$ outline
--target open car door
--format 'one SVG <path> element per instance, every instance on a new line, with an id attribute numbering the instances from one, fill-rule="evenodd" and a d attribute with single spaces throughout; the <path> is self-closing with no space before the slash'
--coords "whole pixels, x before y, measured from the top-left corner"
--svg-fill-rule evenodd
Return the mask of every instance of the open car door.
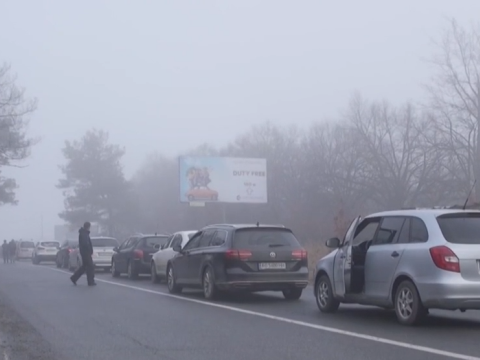
<path id="1" fill-rule="evenodd" d="M 343 297 L 350 291 L 351 285 L 352 254 L 352 247 L 354 234 L 357 227 L 361 220 L 361 216 L 359 216 L 353 220 L 346 233 L 342 244 L 335 255 L 334 268 L 334 274 L 335 292 L 336 296 Z"/>

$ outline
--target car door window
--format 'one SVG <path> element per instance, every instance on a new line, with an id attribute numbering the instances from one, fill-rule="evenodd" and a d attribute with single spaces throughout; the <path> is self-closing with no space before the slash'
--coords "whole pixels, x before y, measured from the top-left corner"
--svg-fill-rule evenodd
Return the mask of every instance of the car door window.
<path id="1" fill-rule="evenodd" d="M 402 217 L 384 217 L 378 230 L 375 238 L 372 245 L 384 245 L 391 244 L 397 241 L 403 226 L 405 219 Z"/>
<path id="2" fill-rule="evenodd" d="M 202 236 L 200 239 L 199 243 L 199 247 L 206 247 L 210 246 L 211 241 L 212 242 L 215 231 L 214 229 L 209 229 L 205 231 L 204 231 Z"/>
<path id="3" fill-rule="evenodd" d="M 171 242 L 170 247 L 172 247 L 176 245 L 180 245 L 180 246 L 182 245 L 182 241 L 183 239 L 181 234 L 176 234 L 178 235 L 175 235 Z"/>
<path id="4" fill-rule="evenodd" d="M 403 225 L 399 235 L 397 239 L 397 243 L 402 244 L 409 243 L 410 235 L 410 218 L 406 218 Z"/>
<path id="5" fill-rule="evenodd" d="M 367 218 L 360 223 L 355 232 L 354 238 L 352 244 L 353 246 L 357 246 L 365 242 L 372 241 L 374 238 L 380 222 L 380 218 Z"/>
<path id="6" fill-rule="evenodd" d="M 424 223 L 420 218 L 412 217 L 410 223 L 410 243 L 420 243 L 427 242 L 428 240 L 428 231 Z"/>
<path id="7" fill-rule="evenodd" d="M 226 241 L 228 233 L 227 231 L 223 230 L 217 230 L 214 235 L 211 244 L 213 246 L 219 246 L 223 245 Z"/>
<path id="8" fill-rule="evenodd" d="M 191 250 L 199 247 L 199 244 L 202 234 L 201 232 L 195 236 L 185 245 L 184 250 Z"/>

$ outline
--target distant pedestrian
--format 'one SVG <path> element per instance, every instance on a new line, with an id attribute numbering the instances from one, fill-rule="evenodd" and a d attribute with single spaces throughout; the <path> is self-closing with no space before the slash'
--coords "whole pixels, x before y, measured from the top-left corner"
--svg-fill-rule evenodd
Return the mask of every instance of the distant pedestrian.
<path id="1" fill-rule="evenodd" d="M 83 226 L 79 231 L 79 250 L 82 260 L 82 264 L 77 270 L 70 278 L 70 279 L 75 286 L 79 278 L 85 273 L 87 277 L 87 282 L 90 287 L 96 285 L 94 278 L 94 266 L 92 258 L 93 252 L 93 248 L 90 237 L 90 230 L 91 224 L 87 221 Z"/>
<path id="2" fill-rule="evenodd" d="M 11 263 L 15 263 L 16 257 L 16 242 L 12 239 L 9 244 L 9 253 L 10 251 L 9 258 Z"/>
<path id="3" fill-rule="evenodd" d="M 9 261 L 9 246 L 6 240 L 5 239 L 2 245 L 2 254 L 4 263 L 8 263 Z"/>

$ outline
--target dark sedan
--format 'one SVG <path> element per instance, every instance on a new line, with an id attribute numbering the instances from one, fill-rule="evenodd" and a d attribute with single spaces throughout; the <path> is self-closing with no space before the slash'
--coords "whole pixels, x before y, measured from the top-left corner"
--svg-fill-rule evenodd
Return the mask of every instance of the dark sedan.
<path id="1" fill-rule="evenodd" d="M 113 277 L 117 277 L 123 273 L 127 273 L 130 279 L 135 279 L 141 274 L 151 274 L 151 264 L 152 254 L 159 250 L 161 246 L 166 244 L 170 235 L 164 234 L 156 235 L 138 235 L 130 238 L 117 248 L 114 248 L 114 253 L 111 264 L 111 272 Z"/>
<path id="2" fill-rule="evenodd" d="M 56 260 L 55 260 L 57 268 L 68 268 L 69 260 L 69 256 L 72 251 L 76 248 L 78 247 L 78 240 L 68 240 L 63 243 L 58 251 L 56 255 Z"/>
<path id="3" fill-rule="evenodd" d="M 308 284 L 308 266 L 307 253 L 300 244 L 291 230 L 284 227 L 274 226 L 265 226 L 258 225 L 214 225 L 206 227 L 193 236 L 183 249 L 178 244 L 172 249 L 178 253 L 167 265 L 167 279 L 169 291 L 173 293 L 179 293 L 185 287 L 203 289 L 205 298 L 213 300 L 221 291 L 242 291 L 246 292 L 269 291 L 281 291 L 287 300 L 296 300 L 300 298 L 303 290 Z"/>

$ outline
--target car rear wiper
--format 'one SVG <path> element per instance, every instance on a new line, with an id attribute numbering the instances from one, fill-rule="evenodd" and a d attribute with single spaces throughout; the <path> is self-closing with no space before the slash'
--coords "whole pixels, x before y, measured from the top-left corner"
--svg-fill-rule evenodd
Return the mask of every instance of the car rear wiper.
<path id="1" fill-rule="evenodd" d="M 272 247 L 282 247 L 287 245 L 284 244 L 270 244 L 267 246 Z"/>

